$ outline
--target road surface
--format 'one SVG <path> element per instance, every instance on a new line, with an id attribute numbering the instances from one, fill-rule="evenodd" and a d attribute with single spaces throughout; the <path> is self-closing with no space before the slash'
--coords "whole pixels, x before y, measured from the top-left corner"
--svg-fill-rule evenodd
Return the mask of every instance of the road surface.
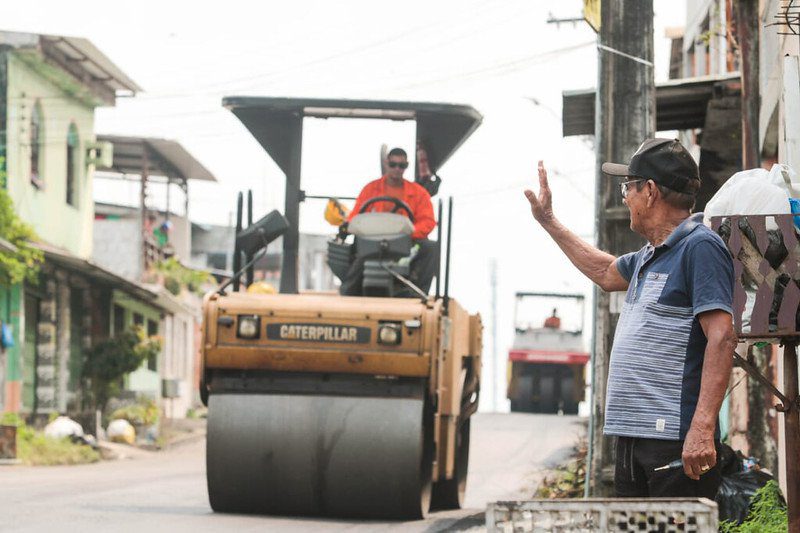
<path id="1" fill-rule="evenodd" d="M 202 440 L 178 446 L 166 451 L 144 454 L 135 459 L 103 462 L 85 466 L 39 467 L 0 466 L 0 531 L 29 532 L 160 531 L 188 531 L 194 533 L 217 531 L 373 531 L 378 530 L 415 531 L 463 530 L 483 524 L 482 512 L 487 502 L 530 497 L 546 469 L 564 461 L 585 426 L 578 417 L 517 414 L 477 414 L 473 420 L 470 465 L 465 510 L 431 513 L 426 520 L 413 522 L 376 522 L 214 514 L 208 504 L 205 480 L 205 446 Z"/>

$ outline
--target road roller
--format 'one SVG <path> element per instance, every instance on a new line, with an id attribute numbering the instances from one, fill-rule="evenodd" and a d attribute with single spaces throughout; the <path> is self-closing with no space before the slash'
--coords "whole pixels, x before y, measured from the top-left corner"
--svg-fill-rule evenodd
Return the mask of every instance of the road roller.
<path id="1" fill-rule="evenodd" d="M 422 519 L 430 510 L 458 508 L 463 505 L 469 457 L 470 417 L 477 409 L 480 386 L 482 330 L 480 315 L 470 313 L 449 295 L 450 243 L 453 202 L 447 202 L 446 240 L 442 222 L 445 205 L 439 201 L 438 242 L 439 266 L 434 295 L 422 292 L 404 270 L 412 245 L 409 218 L 400 213 L 365 213 L 354 217 L 349 226 L 350 238 L 340 235 L 329 242 L 328 266 L 339 278 L 350 262 L 360 257 L 365 260 L 365 296 L 342 296 L 337 293 L 298 291 L 299 203 L 332 195 L 308 195 L 299 187 L 303 118 L 349 117 L 416 121 L 417 162 L 416 180 L 435 195 L 441 180 L 436 172 L 480 124 L 482 116 L 470 106 L 427 103 L 237 97 L 227 97 L 222 104 L 237 116 L 286 175 L 285 212 L 274 211 L 252 224 L 252 202 L 248 202 L 247 224 L 243 224 L 240 196 L 232 278 L 203 299 L 201 399 L 208 405 L 207 481 L 210 504 L 214 512 L 386 519 Z M 277 237 L 282 239 L 280 290 L 275 294 L 247 290 L 253 279 L 253 266 Z"/>

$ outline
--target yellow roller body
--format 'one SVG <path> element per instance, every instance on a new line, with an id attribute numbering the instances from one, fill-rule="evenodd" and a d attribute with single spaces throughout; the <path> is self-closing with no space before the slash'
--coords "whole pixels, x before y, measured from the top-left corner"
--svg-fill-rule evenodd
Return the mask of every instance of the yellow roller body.
<path id="1" fill-rule="evenodd" d="M 209 498 L 214 511 L 383 518 L 419 518 L 427 513 L 433 496 L 435 506 L 447 508 L 458 507 L 463 500 L 469 445 L 469 417 L 477 407 L 481 343 L 480 317 L 469 314 L 451 299 L 446 314 L 443 300 L 344 297 L 324 294 L 276 295 L 238 293 L 225 296 L 209 295 L 204 301 L 203 350 L 203 389 L 208 395 L 209 412 L 207 457 Z M 258 335 L 245 338 L 242 333 L 256 330 Z M 247 328 L 239 328 L 244 321 L 251 321 Z"/>

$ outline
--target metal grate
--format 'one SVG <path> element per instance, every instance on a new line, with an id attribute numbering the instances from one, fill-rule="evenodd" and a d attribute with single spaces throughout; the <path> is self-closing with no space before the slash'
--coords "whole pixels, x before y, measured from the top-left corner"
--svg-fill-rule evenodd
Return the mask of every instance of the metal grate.
<path id="1" fill-rule="evenodd" d="M 718 528 L 717 503 L 707 499 L 682 498 L 678 499 L 662 498 L 637 499 L 621 498 L 592 498 L 577 500 L 538 500 L 511 502 L 496 502 L 488 506 L 486 516 L 486 526 L 489 533 L 548 532 L 564 533 L 571 532 L 607 532 L 628 531 L 669 533 L 676 532 L 697 533 L 716 532 Z"/>
<path id="2" fill-rule="evenodd" d="M 769 339 L 800 335 L 797 326 L 798 307 L 800 303 L 800 290 L 796 282 L 789 282 L 798 278 L 800 250 L 794 224 L 794 215 L 737 215 L 711 218 L 712 229 L 721 235 L 733 256 L 735 281 L 734 290 L 734 323 L 740 338 L 758 338 Z"/>

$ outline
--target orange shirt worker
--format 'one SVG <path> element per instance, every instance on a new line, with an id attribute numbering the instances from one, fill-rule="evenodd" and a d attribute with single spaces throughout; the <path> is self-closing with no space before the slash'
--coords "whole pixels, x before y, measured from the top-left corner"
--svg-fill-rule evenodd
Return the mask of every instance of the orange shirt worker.
<path id="1" fill-rule="evenodd" d="M 387 171 L 384 176 L 367 184 L 360 193 L 348 218 L 348 222 L 358 214 L 364 204 L 370 199 L 382 196 L 390 196 L 405 202 L 411 209 L 414 221 L 413 239 L 419 248 L 411 263 L 411 278 L 420 289 L 427 293 L 438 268 L 438 256 L 436 252 L 436 243 L 427 240 L 428 235 L 436 226 L 431 197 L 421 185 L 404 179 L 403 175 L 409 164 L 405 150 L 394 147 L 388 154 Z M 363 271 L 363 263 L 355 262 L 342 283 L 340 291 L 345 295 L 360 295 Z M 371 212 L 391 212 L 396 206 L 391 202 L 378 202 L 369 207 Z M 403 208 L 396 213 L 407 215 Z"/>

